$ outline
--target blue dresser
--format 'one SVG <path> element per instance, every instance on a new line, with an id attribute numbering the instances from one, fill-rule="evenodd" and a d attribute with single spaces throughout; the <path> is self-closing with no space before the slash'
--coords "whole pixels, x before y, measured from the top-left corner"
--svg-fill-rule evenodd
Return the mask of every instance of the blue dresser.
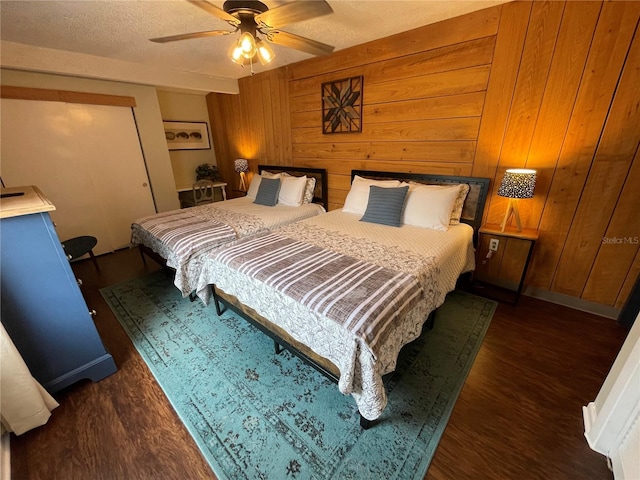
<path id="1" fill-rule="evenodd" d="M 1 190 L 0 209 L 0 287 L 1 321 L 34 377 L 51 393 L 84 379 L 99 380 L 117 371 L 114 360 L 106 350 L 100 338 L 48 212 L 56 209 L 36 187 L 19 187 Z"/>

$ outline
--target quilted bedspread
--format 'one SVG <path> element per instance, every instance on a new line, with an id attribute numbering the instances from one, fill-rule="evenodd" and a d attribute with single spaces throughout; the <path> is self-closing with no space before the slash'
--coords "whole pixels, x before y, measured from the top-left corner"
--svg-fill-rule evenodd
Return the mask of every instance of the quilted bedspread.
<path id="1" fill-rule="evenodd" d="M 363 417 L 372 420 L 381 416 L 387 401 L 382 375 L 394 370 L 401 347 L 418 337 L 429 313 L 443 303 L 447 293 L 454 289 L 458 275 L 474 268 L 472 229 L 466 225 L 453 226 L 446 232 L 406 226 L 398 228 L 360 222 L 357 215 L 335 211 L 278 229 L 273 234 L 235 241 L 204 257 L 197 288 L 198 295 L 207 303 L 210 299 L 210 285 L 214 284 L 286 331 L 293 337 L 336 365 L 340 371 L 339 388 L 343 394 L 352 394 Z M 339 272 L 356 270 L 381 273 L 361 282 L 353 276 L 343 278 Z M 396 281 L 399 287 L 383 299 L 383 291 Z M 321 268 L 324 261 L 335 264 Z M 263 249 L 254 242 L 266 242 Z"/>
<path id="2" fill-rule="evenodd" d="M 249 275 L 295 300 L 319 315 L 327 317 L 368 345 L 373 350 L 380 338 L 396 318 L 401 317 L 417 303 L 421 295 L 421 287 L 413 275 L 354 258 L 334 251 L 274 233 L 259 235 L 219 252 L 214 258 L 244 274 Z"/>
<path id="3" fill-rule="evenodd" d="M 183 297 L 193 292 L 200 272 L 202 258 L 216 248 L 237 239 L 253 235 L 322 213 L 324 209 L 318 204 L 306 204 L 299 207 L 280 205 L 269 207 L 255 204 L 247 197 L 227 201 L 209 204 L 192 208 L 169 211 L 138 219 L 132 225 L 132 235 L 131 244 L 136 245 L 145 245 L 165 259 L 168 266 L 176 270 L 174 284 L 181 290 Z"/>

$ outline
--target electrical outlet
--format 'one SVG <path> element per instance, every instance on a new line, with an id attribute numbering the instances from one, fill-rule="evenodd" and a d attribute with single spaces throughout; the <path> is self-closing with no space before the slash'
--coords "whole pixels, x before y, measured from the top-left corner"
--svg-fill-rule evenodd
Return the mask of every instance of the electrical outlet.
<path id="1" fill-rule="evenodd" d="M 499 240 L 494 238 L 492 239 L 490 239 L 489 248 L 490 251 L 494 251 L 494 252 L 498 250 L 499 242 Z"/>

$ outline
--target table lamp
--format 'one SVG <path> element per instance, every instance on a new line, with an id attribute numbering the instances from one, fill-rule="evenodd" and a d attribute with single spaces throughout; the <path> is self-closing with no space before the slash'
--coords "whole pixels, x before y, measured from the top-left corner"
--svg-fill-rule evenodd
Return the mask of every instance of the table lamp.
<path id="1" fill-rule="evenodd" d="M 240 179 L 239 190 L 243 191 L 247 191 L 245 176 L 245 172 L 249 171 L 249 165 L 247 159 L 236 159 L 234 162 L 234 168 L 236 172 L 240 173 Z"/>
<path id="2" fill-rule="evenodd" d="M 533 198 L 536 179 L 536 171 L 528 169 L 507 169 L 501 184 L 498 190 L 498 195 L 509 199 L 508 207 L 501 225 L 501 231 L 504 232 L 507 222 L 512 214 L 515 218 L 517 231 L 521 233 L 522 227 L 517 204 L 517 199 L 528 198 Z"/>

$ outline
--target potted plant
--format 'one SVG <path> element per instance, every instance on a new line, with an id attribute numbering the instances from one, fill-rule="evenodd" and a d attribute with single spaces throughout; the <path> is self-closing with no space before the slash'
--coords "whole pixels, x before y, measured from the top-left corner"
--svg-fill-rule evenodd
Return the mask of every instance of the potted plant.
<path id="1" fill-rule="evenodd" d="M 218 167 L 214 165 L 210 164 L 202 164 L 197 167 L 195 171 L 196 175 L 196 180 L 200 180 L 207 179 L 215 182 L 220 181 L 220 175 Z"/>

